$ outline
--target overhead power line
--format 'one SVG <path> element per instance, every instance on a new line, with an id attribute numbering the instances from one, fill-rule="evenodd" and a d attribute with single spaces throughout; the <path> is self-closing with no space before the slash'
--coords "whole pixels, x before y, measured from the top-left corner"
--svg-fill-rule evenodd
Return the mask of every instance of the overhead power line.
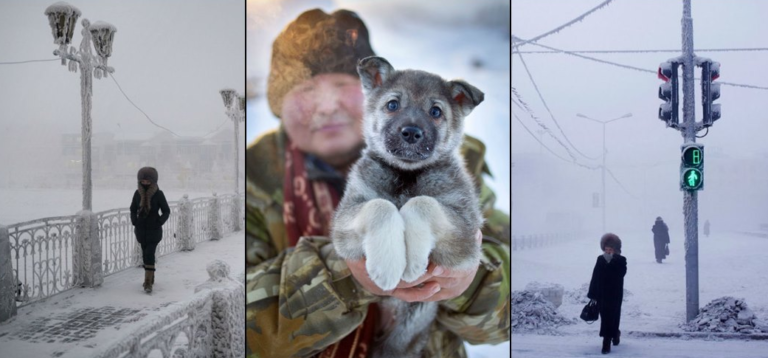
<path id="1" fill-rule="evenodd" d="M 646 69 L 614 62 L 583 55 L 569 51 L 559 49 L 537 43 L 532 43 L 532 45 L 542 47 L 554 51 L 561 53 L 570 55 L 592 61 L 623 68 L 642 72 L 656 74 L 658 71 L 650 70 Z M 768 90 L 768 87 L 737 83 L 721 81 L 717 82 L 723 85 L 737 87 L 764 90 Z M 700 80 L 699 78 L 695 78 L 695 80 Z"/>
<path id="2" fill-rule="evenodd" d="M 542 123 L 539 119 L 521 98 L 518 93 L 514 92 L 512 93 L 518 97 L 518 99 L 512 98 L 512 103 L 514 104 L 528 114 L 537 124 L 540 127 L 562 147 L 568 154 L 571 158 L 571 161 L 576 161 L 576 158 L 570 150 L 560 139 L 555 136 L 547 126 Z"/>
<path id="3" fill-rule="evenodd" d="M 592 157 L 588 156 L 579 150 L 569 139 L 560 126 L 554 115 L 548 106 L 533 77 L 523 58 L 522 54 L 517 53 L 525 70 L 538 95 L 544 106 L 550 115 L 551 119 L 555 124 L 564 138 L 570 145 L 573 149 L 585 158 L 594 160 L 599 157 Z"/>
<path id="4" fill-rule="evenodd" d="M 569 50 L 568 52 L 579 54 L 589 53 L 600 54 L 624 54 L 647 53 L 681 53 L 680 49 L 649 49 L 645 50 Z M 768 51 L 768 48 L 723 48 L 719 49 L 695 49 L 695 52 L 761 52 Z M 541 50 L 537 51 L 524 51 L 514 50 L 513 54 L 519 53 L 528 54 L 556 54 L 563 53 L 560 51 L 545 51 Z"/>
<path id="5" fill-rule="evenodd" d="M 608 5 L 613 0 L 607 0 L 588 11 L 576 18 L 558 27 L 543 34 L 537 36 L 528 40 L 521 40 L 518 38 L 519 42 L 512 45 L 513 49 L 515 49 L 528 43 L 535 42 L 543 38 L 553 34 L 557 33 L 565 28 L 570 26 L 577 22 L 582 21 L 585 17 L 602 8 Z"/>
<path id="6" fill-rule="evenodd" d="M 16 61 L 0 62 L 0 66 L 1 65 L 20 64 L 38 62 L 39 62 L 60 61 L 59 57 L 54 59 L 44 59 L 34 60 Z"/>
<path id="7" fill-rule="evenodd" d="M 616 177 L 610 169 L 606 168 L 605 169 L 606 171 L 611 177 L 619 186 L 621 189 L 631 197 L 635 199 L 640 199 L 634 195 L 627 190 L 624 186 Z"/>

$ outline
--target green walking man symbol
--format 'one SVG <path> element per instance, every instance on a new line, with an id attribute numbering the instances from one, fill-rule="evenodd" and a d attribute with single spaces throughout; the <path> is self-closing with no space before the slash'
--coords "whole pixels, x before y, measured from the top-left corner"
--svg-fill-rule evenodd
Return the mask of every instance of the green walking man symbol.
<path id="1" fill-rule="evenodd" d="M 699 177 L 696 173 L 697 172 L 692 170 L 689 174 L 687 179 L 690 187 L 695 187 Z"/>

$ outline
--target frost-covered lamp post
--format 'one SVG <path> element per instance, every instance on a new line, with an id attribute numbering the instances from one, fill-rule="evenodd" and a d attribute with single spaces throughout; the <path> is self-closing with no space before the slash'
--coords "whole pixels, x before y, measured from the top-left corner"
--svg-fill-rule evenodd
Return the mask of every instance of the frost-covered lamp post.
<path id="1" fill-rule="evenodd" d="M 76 7 L 64 2 L 57 2 L 46 9 L 44 14 L 48 17 L 55 43 L 60 47 L 52 53 L 61 58 L 61 65 L 67 65 L 70 72 L 77 72 L 77 67 L 80 67 L 81 88 L 82 122 L 81 139 L 82 147 L 83 201 L 83 210 L 91 211 L 92 207 L 91 156 L 91 137 L 92 77 L 99 79 L 115 71 L 112 67 L 107 66 L 107 60 L 111 56 L 113 40 L 116 28 L 110 24 L 98 21 L 92 24 L 86 19 L 82 20 L 82 40 L 78 49 L 69 45 L 72 39 L 77 21 L 81 13 Z M 91 45 L 91 39 L 93 39 L 95 49 L 98 56 L 93 55 Z"/>
<path id="2" fill-rule="evenodd" d="M 233 121 L 234 127 L 234 140 L 233 144 L 234 148 L 234 175 L 235 173 L 234 181 L 235 189 L 234 193 L 232 213 L 232 221 L 234 224 L 234 230 L 238 231 L 241 229 L 240 222 L 240 207 L 242 206 L 239 202 L 239 147 L 238 143 L 239 139 L 239 123 L 244 121 L 245 115 L 245 100 L 244 96 L 237 95 L 236 91 L 232 89 L 223 89 L 220 92 L 226 108 L 226 115 Z"/>
<path id="3" fill-rule="evenodd" d="M 237 95 L 236 91 L 232 89 L 222 89 L 220 92 L 226 108 L 226 115 L 233 121 L 234 127 L 234 141 L 235 163 L 234 167 L 235 177 L 235 194 L 239 193 L 238 179 L 239 171 L 238 165 L 239 161 L 238 143 L 239 137 L 239 123 L 244 121 L 245 98 L 242 96 Z"/>

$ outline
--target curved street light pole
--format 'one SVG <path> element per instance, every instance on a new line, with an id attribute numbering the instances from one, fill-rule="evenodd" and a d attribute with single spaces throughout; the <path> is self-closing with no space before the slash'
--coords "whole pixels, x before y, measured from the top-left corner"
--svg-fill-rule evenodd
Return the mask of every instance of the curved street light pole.
<path id="1" fill-rule="evenodd" d="M 606 163 L 606 125 L 610 123 L 620 119 L 632 117 L 632 113 L 628 113 L 620 117 L 604 121 L 599 120 L 591 118 L 579 113 L 575 116 L 593 121 L 602 125 L 603 146 L 602 153 L 602 195 L 602 230 L 604 234 L 606 231 L 606 187 L 605 183 Z"/>

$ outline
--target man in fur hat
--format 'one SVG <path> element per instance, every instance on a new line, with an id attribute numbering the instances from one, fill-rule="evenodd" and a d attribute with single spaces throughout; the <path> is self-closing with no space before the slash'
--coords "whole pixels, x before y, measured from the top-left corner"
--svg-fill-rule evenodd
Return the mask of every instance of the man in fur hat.
<path id="1" fill-rule="evenodd" d="M 508 215 L 492 208 L 496 197 L 483 183 L 483 174 L 491 174 L 484 160 L 485 145 L 477 139 L 465 135 L 461 152 L 476 183 L 485 220 L 481 264 L 470 272 L 453 272 L 430 265 L 428 272 L 411 285 L 402 283 L 393 291 L 380 291 L 368 277 L 364 261 L 345 261 L 337 256 L 328 237 L 331 217 L 344 191 L 347 173 L 364 146 L 362 131 L 363 94 L 356 67 L 359 59 L 374 55 L 366 26 L 355 12 L 341 10 L 329 14 L 317 9 L 305 12 L 287 26 L 274 42 L 267 94 L 270 109 L 281 120 L 280 127 L 259 137 L 246 151 L 246 253 L 248 268 L 246 279 L 246 317 L 247 355 L 259 357 L 331 357 L 366 356 L 376 336 L 394 318 L 382 316 L 377 306 L 380 296 L 392 296 L 411 302 L 440 301 L 436 322 L 429 329 L 430 339 L 425 353 L 431 357 L 465 357 L 464 340 L 474 344 L 496 344 L 510 339 L 510 228 Z"/>
<path id="2" fill-rule="evenodd" d="M 132 224 L 135 228 L 135 233 L 137 240 L 141 246 L 145 273 L 145 277 L 143 285 L 145 292 L 151 293 L 154 282 L 155 266 L 155 254 L 157 246 L 162 239 L 162 226 L 168 219 L 170 215 L 170 209 L 164 194 L 157 185 L 158 173 L 156 169 L 151 167 L 143 167 L 137 173 L 138 187 L 134 194 L 130 208 Z M 158 211 L 163 213 L 159 216 Z"/>

